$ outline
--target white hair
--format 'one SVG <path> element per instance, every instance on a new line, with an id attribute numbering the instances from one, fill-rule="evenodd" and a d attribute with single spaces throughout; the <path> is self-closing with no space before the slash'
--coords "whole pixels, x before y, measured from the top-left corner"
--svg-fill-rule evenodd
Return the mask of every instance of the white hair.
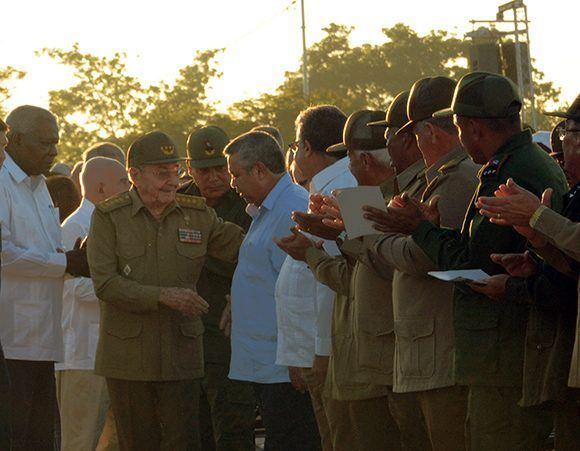
<path id="1" fill-rule="evenodd" d="M 387 167 L 391 165 L 391 159 L 387 149 L 382 147 L 381 149 L 371 150 L 358 150 L 356 151 L 358 155 L 366 154 L 370 156 L 381 165 Z"/>

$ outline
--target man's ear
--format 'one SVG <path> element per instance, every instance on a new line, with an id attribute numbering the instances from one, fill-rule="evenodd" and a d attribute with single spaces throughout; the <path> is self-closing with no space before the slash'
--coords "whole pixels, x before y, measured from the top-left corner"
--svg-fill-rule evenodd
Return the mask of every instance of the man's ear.
<path id="1" fill-rule="evenodd" d="M 304 140 L 304 149 L 306 154 L 309 155 L 313 152 L 313 150 L 311 144 L 308 140 Z"/>
<path id="2" fill-rule="evenodd" d="M 193 177 L 193 173 L 191 172 L 193 172 L 191 167 L 190 162 L 189 160 L 186 160 L 187 172 L 189 175 Z"/>
<path id="3" fill-rule="evenodd" d="M 102 182 L 100 182 L 98 186 L 98 193 L 100 194 L 104 194 L 104 183 Z"/>
<path id="4" fill-rule="evenodd" d="M 256 171 L 257 176 L 260 181 L 264 179 L 268 174 L 270 172 L 263 162 L 256 162 L 253 167 L 248 170 L 251 171 Z"/>
<path id="5" fill-rule="evenodd" d="M 361 152 L 359 156 L 359 158 L 361 161 L 364 167 L 368 167 L 366 168 L 373 166 L 373 158 L 369 153 L 365 152 Z"/>

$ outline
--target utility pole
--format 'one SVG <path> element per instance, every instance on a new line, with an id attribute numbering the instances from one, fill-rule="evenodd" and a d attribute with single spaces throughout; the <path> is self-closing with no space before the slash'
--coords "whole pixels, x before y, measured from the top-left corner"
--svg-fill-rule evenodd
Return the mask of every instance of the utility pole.
<path id="1" fill-rule="evenodd" d="M 307 51 L 306 40 L 305 11 L 304 4 L 304 0 L 301 0 L 302 35 L 303 57 L 303 94 L 305 99 L 309 98 L 310 89 L 309 87 L 308 68 L 307 63 L 308 65 Z"/>

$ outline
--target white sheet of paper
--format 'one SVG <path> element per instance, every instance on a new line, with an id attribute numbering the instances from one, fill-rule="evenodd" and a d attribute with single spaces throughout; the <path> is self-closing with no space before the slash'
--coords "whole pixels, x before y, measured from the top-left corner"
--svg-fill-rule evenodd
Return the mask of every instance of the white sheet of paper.
<path id="1" fill-rule="evenodd" d="M 486 279 L 490 277 L 487 273 L 479 269 L 474 270 L 462 270 L 440 271 L 432 271 L 427 274 L 431 275 L 431 276 L 444 281 L 455 282 L 477 282 Z"/>
<path id="2" fill-rule="evenodd" d="M 349 238 L 356 238 L 361 236 L 380 233 L 372 227 L 373 223 L 363 217 L 363 213 L 362 206 L 367 205 L 386 211 L 385 201 L 380 189 L 378 186 L 360 186 L 350 188 L 340 189 L 337 195 L 337 199 L 345 226 L 346 232 Z"/>

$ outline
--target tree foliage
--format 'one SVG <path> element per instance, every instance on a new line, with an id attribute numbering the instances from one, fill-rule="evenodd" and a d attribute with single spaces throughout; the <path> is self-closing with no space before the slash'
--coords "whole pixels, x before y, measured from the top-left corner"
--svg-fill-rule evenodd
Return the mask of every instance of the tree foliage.
<path id="1" fill-rule="evenodd" d="M 11 86 L 14 81 L 19 80 L 25 77 L 26 72 L 22 71 L 10 66 L 5 66 L 7 67 L 0 68 L 0 117 L 4 117 L 7 113 L 4 107 L 5 103 L 10 97 L 11 90 Z"/>
<path id="2" fill-rule="evenodd" d="M 188 133 L 204 124 L 220 125 L 232 138 L 258 124 L 277 126 L 288 141 L 293 134 L 295 118 L 302 109 L 315 104 L 335 104 L 347 114 L 365 108 L 384 110 L 395 95 L 411 86 L 416 80 L 426 76 L 443 75 L 458 79 L 468 71 L 466 55 L 468 43 L 446 31 L 435 30 L 421 36 L 407 25 L 399 24 L 383 29 L 384 39 L 381 43 L 352 46 L 350 38 L 353 27 L 331 24 L 324 29 L 325 35 L 308 49 L 308 67 L 310 86 L 309 99 L 304 98 L 302 88 L 302 67 L 286 72 L 283 80 L 273 93 L 266 93 L 235 103 L 223 114 L 208 100 L 207 91 L 211 81 L 221 76 L 215 60 L 220 50 L 197 51 L 189 65 L 182 68 L 174 81 L 144 87 L 136 77 L 127 74 L 125 53 L 116 53 L 110 57 L 101 57 L 81 52 L 77 43 L 70 50 L 45 49 L 41 52 L 72 68 L 77 83 L 68 88 L 50 92 L 50 108 L 61 120 L 61 158 L 73 162 L 88 145 L 100 140 L 114 141 L 126 149 L 135 136 L 158 128 L 171 135 L 182 150 Z M 537 109 L 541 112 L 547 102 L 558 103 L 560 91 L 544 79 L 541 71 L 535 71 Z M 550 126 L 544 116 L 538 114 L 542 127 Z"/>
<path id="3" fill-rule="evenodd" d="M 73 160 L 89 146 L 99 140 L 107 140 L 123 145 L 134 137 L 146 109 L 146 91 L 138 79 L 128 74 L 125 60 L 127 56 L 123 53 L 116 53 L 110 57 L 102 57 L 82 52 L 76 42 L 70 50 L 47 48 L 38 53 L 46 55 L 71 68 L 77 83 L 66 89 L 49 91 L 49 109 L 58 116 L 61 128 L 60 159 Z"/>
<path id="4" fill-rule="evenodd" d="M 376 44 L 350 45 L 350 37 L 354 28 L 342 25 L 331 24 L 323 30 L 327 33 L 320 41 L 313 44 L 308 51 L 308 65 L 310 89 L 310 98 L 305 100 L 302 93 L 302 68 L 286 73 L 284 80 L 273 94 L 264 94 L 255 99 L 250 99 L 234 104 L 230 110 L 232 116 L 252 122 L 277 124 L 285 136 L 293 133 L 293 122 L 300 110 L 309 105 L 325 103 L 337 105 L 347 114 L 365 108 L 384 110 L 392 98 L 401 91 L 409 88 L 416 79 L 432 75 L 444 75 L 457 78 L 467 72 L 464 60 L 466 43 L 442 30 L 432 31 L 423 37 L 402 23 L 382 30 L 386 41 Z"/>

